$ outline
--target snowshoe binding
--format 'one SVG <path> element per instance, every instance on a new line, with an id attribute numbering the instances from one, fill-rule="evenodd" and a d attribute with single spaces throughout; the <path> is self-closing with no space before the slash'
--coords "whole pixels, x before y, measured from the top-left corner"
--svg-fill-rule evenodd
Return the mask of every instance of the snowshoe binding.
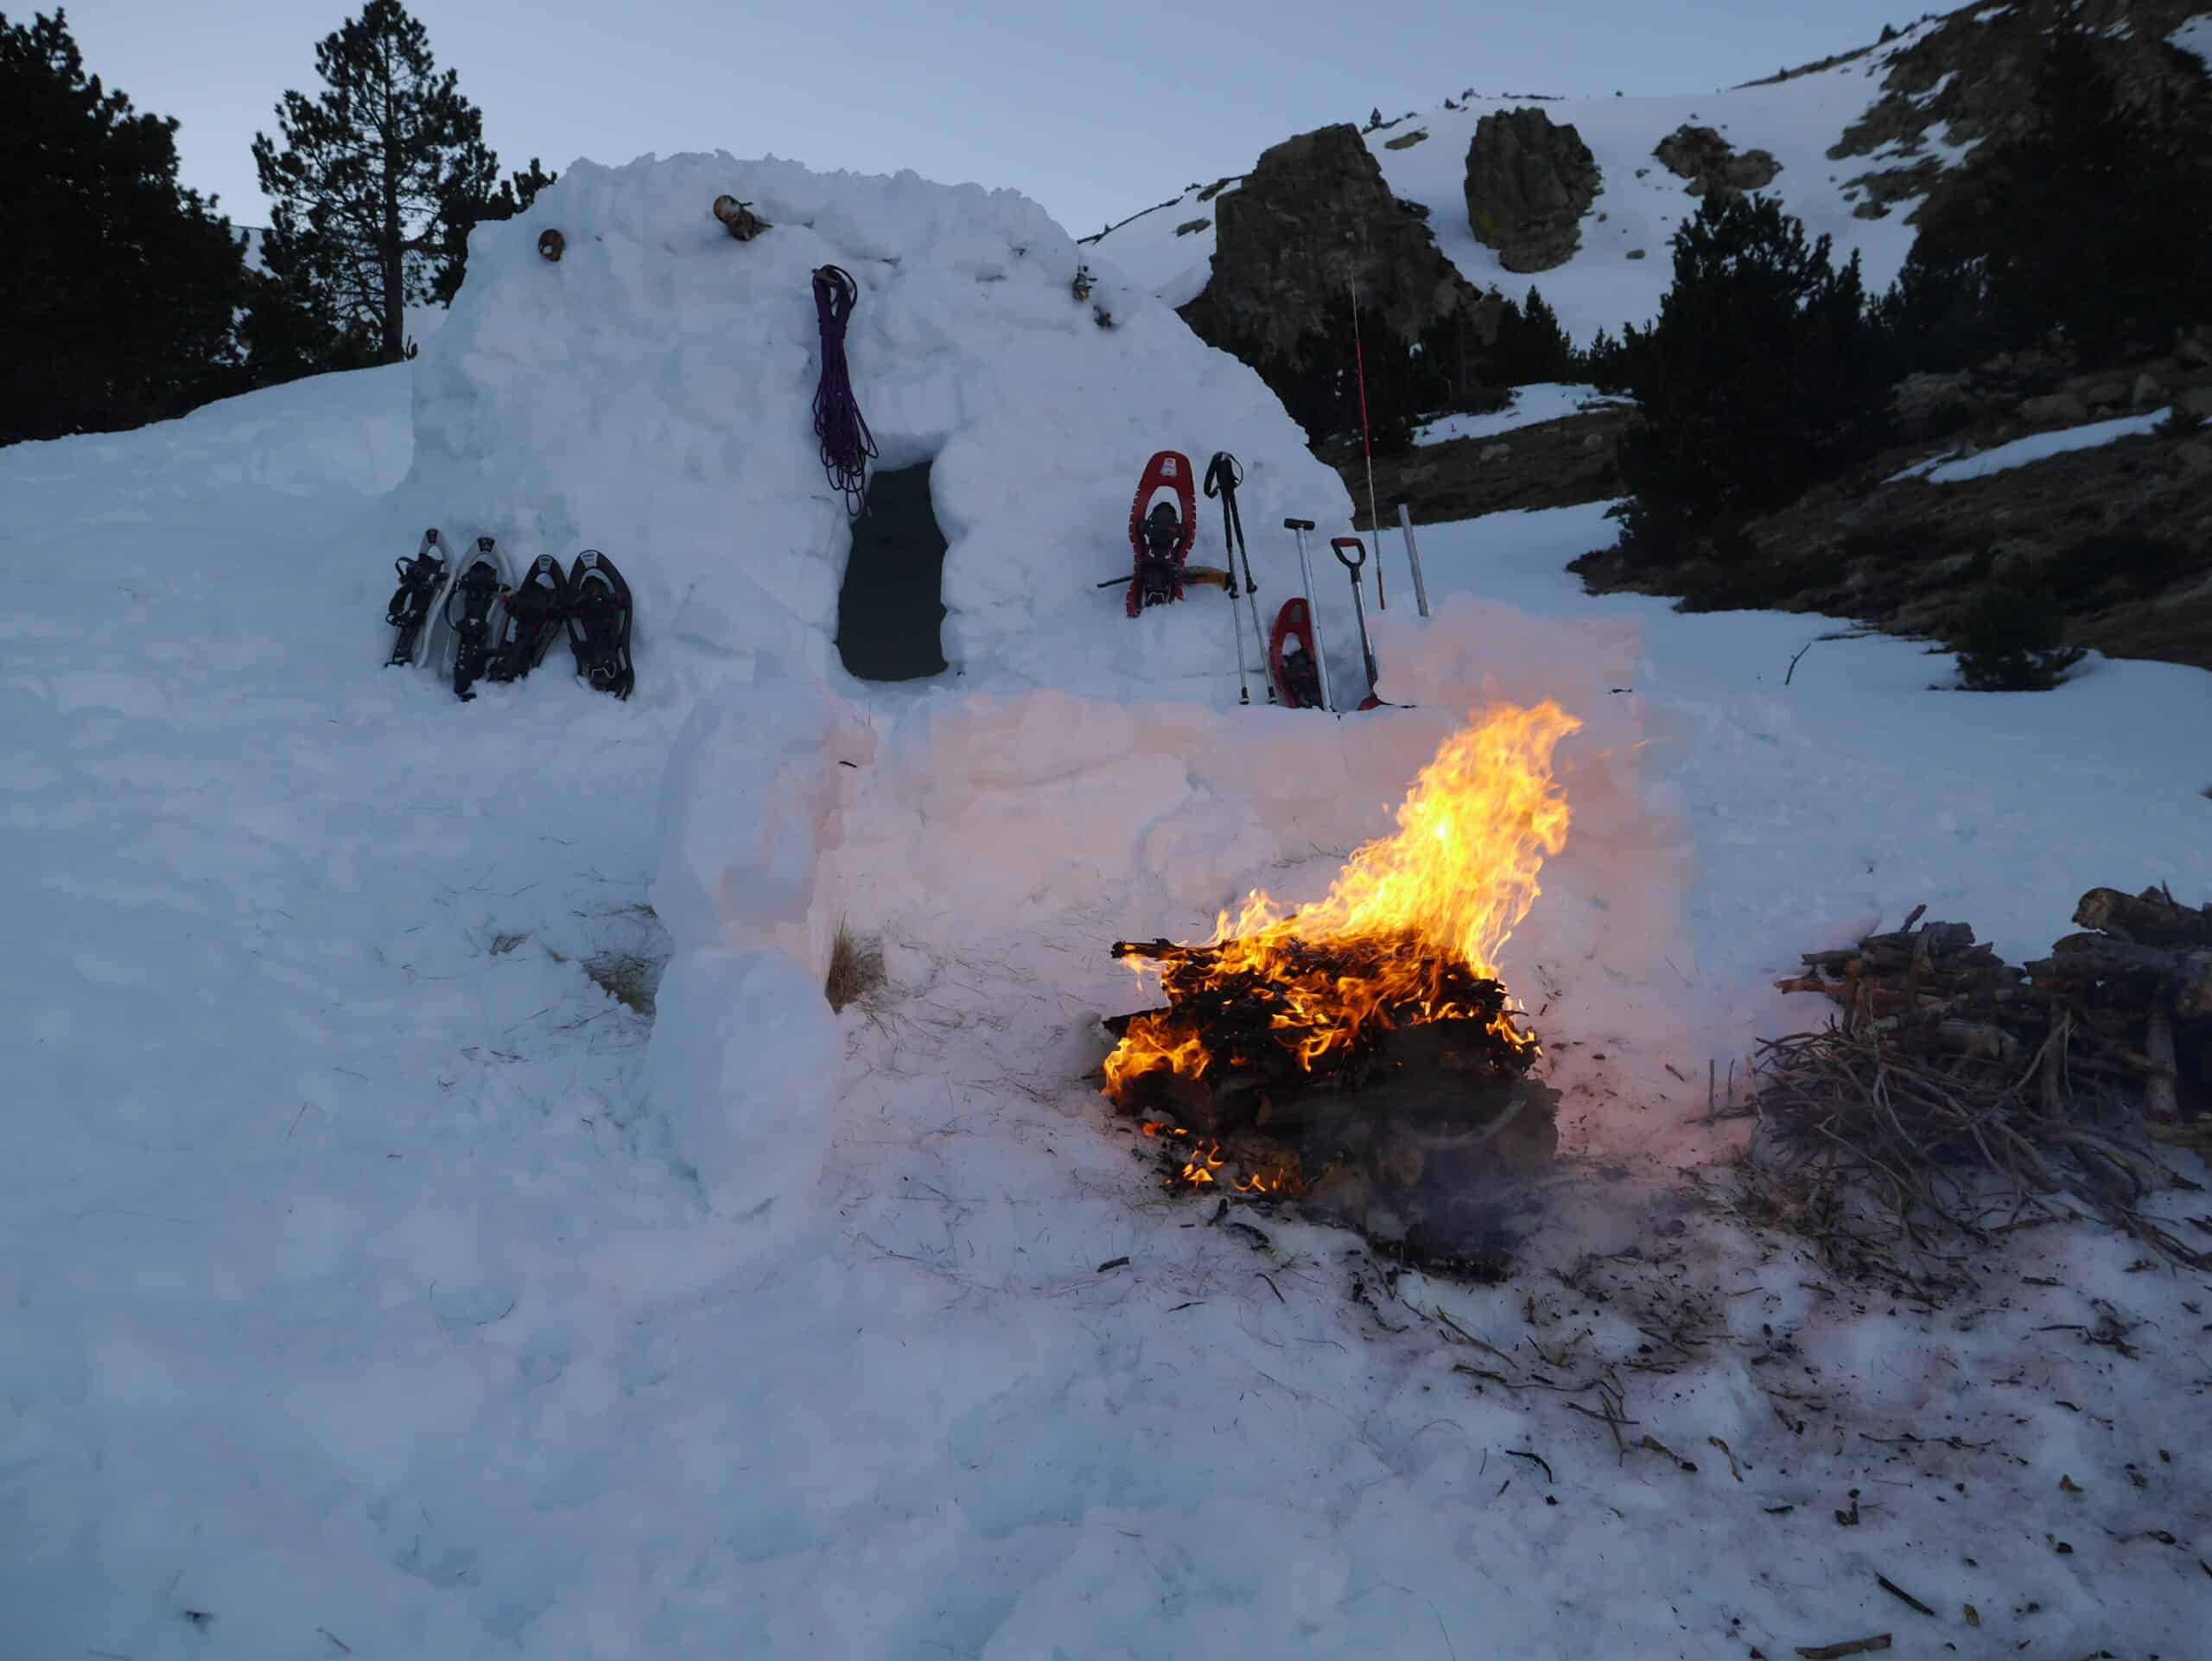
<path id="1" fill-rule="evenodd" d="M 562 633 L 569 600 L 569 582 L 557 559 L 550 555 L 539 555 L 520 582 L 505 597 L 503 627 L 491 652 L 488 679 L 495 683 L 513 682 L 524 677 L 542 661 L 552 640 Z"/>
<path id="2" fill-rule="evenodd" d="M 413 665 L 419 663 L 430 631 L 426 627 L 435 613 L 450 575 L 439 531 L 434 528 L 426 530 L 417 554 L 412 558 L 394 561 L 399 585 L 387 608 L 387 623 L 397 630 L 387 662 L 387 666 Z"/>
<path id="3" fill-rule="evenodd" d="M 506 567 L 491 537 L 479 537 L 474 552 L 461 565 L 445 601 L 443 617 L 452 640 L 452 683 L 456 695 L 465 701 L 474 698 L 474 684 L 485 674 L 495 643 L 504 630 L 505 620 L 501 603 L 509 589 Z"/>
<path id="4" fill-rule="evenodd" d="M 577 672 L 592 688 L 626 700 L 635 684 L 630 647 L 632 603 L 631 591 L 614 563 L 598 550 L 580 552 L 569 574 L 565 621 Z"/>
<path id="5" fill-rule="evenodd" d="M 1154 455 L 1142 475 L 1132 506 L 1128 531 L 1135 563 L 1126 603 L 1127 614 L 1133 618 L 1146 608 L 1181 599 L 1184 563 L 1196 538 L 1195 500 L 1188 459 L 1179 452 L 1165 451 Z M 1153 500 L 1162 488 L 1173 491 L 1173 500 Z"/>

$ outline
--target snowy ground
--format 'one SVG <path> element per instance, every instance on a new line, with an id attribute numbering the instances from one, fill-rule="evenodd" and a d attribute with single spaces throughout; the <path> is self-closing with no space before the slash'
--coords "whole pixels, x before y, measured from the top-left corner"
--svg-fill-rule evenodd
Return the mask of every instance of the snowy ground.
<path id="1" fill-rule="evenodd" d="M 1885 482 L 1924 477 L 1931 483 L 1961 482 L 1985 477 L 2070 451 L 2097 448 L 2154 430 L 2169 420 L 2170 411 L 2162 409 L 2145 414 L 2113 418 L 2028 436 L 1971 455 L 1952 451 L 1901 470 Z"/>
<path id="2" fill-rule="evenodd" d="M 1383 1278 L 1347 1236 L 1253 1212 L 1262 1242 L 1163 1194 L 1081 1075 L 1103 1053 L 1088 1017 L 1141 1001 L 1102 949 L 1124 920 L 1076 886 L 891 944 L 892 992 L 841 1019 L 845 1051 L 817 1206 L 778 1231 L 716 1216 L 644 1092 L 648 1024 L 593 982 L 588 960 L 656 950 L 657 790 L 689 703 L 651 685 L 618 706 L 550 671 L 461 707 L 426 679 L 372 666 L 390 556 L 360 529 L 410 461 L 404 369 L 284 388 L 139 434 L 0 452 L 9 744 L 8 1161 L 0 1190 L 0 1651 L 12 1657 L 1765 1657 L 1891 1632 L 1899 1655 L 2193 1655 L 2212 1543 L 2202 1283 L 2088 1230 L 2039 1231 L 1947 1307 L 1853 1289 L 1717 1203 L 1736 1126 L 1703 1127 L 1702 1060 L 1813 1013 L 1758 989 L 1801 951 L 1924 901 L 2020 958 L 2047 945 L 2093 881 L 2212 894 L 2212 676 L 2100 659 L 2050 696 L 1933 693 L 1949 663 L 1894 639 L 1821 641 L 1815 618 L 1676 614 L 1643 596 L 1585 597 L 1562 563 L 1611 534 L 1595 506 L 1422 529 L 1436 627 L 1380 619 L 1384 691 L 1470 648 L 1517 691 L 1550 654 L 1602 730 L 1626 735 L 1663 815 L 1587 794 L 1554 905 L 1625 873 L 1684 913 L 1658 981 L 1604 990 L 1614 970 L 1533 926 L 1507 971 L 1617 1022 L 1552 1031 L 1573 1157 L 1537 1212 L 1517 1283 L 1490 1291 Z M 1421 712 L 1326 719 L 1236 711 L 1186 718 L 1354 777 Z M 1080 831 L 1081 758 L 1059 782 L 1005 803 L 1008 826 L 1039 844 Z M 849 846 L 896 830 L 890 767 L 852 800 Z M 1618 833 L 1666 818 L 1680 843 L 1640 853 Z M 1310 882 L 1344 851 L 1321 845 L 1306 867 L 1250 878 Z M 1592 1417 L 1618 1384 L 1626 1447 Z M 1655 1029 L 1655 1007 L 1697 1011 L 1694 1028 Z"/>
<path id="3" fill-rule="evenodd" d="M 1503 409 L 1480 414 L 1455 413 L 1421 426 L 1414 433 L 1414 443 L 1427 446 L 1459 439 L 1497 436 L 1516 429 L 1573 416 L 1586 409 L 1624 407 L 1630 400 L 1605 397 L 1586 384 L 1533 383 L 1512 389 L 1510 403 Z"/>

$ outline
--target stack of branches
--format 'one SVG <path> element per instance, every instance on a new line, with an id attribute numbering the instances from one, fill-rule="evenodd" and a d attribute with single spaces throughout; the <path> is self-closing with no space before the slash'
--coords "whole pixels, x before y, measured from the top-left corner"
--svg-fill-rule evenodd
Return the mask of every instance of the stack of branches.
<path id="1" fill-rule="evenodd" d="M 2053 1212 L 2051 1200 L 2065 1197 L 2195 1267 L 2212 1263 L 2139 1212 L 2139 1201 L 2170 1174 L 2144 1149 L 2137 1131 L 2192 1141 L 2212 1094 L 2212 910 L 2191 911 L 2159 889 L 2133 896 L 2101 888 L 2082 896 L 2075 920 L 2091 931 L 2060 940 L 2051 957 L 2021 968 L 2005 964 L 1963 924 L 1918 924 L 1923 906 L 1898 931 L 1866 937 L 1856 947 L 1803 954 L 1807 974 L 1776 983 L 1782 990 L 1821 992 L 1842 1008 L 1826 1030 L 1762 1042 L 1753 1071 L 1765 1168 L 1796 1181 L 1834 1238 L 1866 1244 L 1845 1225 L 1847 1193 L 1868 1196 L 1916 1250 L 1929 1251 L 1943 1227 L 1981 1240 Z"/>

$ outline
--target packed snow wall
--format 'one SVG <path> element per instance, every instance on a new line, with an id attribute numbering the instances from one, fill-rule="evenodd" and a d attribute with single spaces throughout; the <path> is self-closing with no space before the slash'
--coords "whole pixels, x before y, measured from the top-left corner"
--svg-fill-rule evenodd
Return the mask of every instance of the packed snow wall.
<path id="1" fill-rule="evenodd" d="M 850 542 L 847 506 L 825 477 L 811 413 L 822 357 L 810 274 L 828 264 L 849 271 L 860 291 L 845 345 L 855 390 L 887 471 L 932 460 L 932 507 L 944 534 L 943 654 L 964 684 L 1046 685 L 1112 698 L 1143 693 L 1222 703 L 1235 697 L 1236 641 L 1220 589 L 1128 620 L 1119 590 L 1095 586 L 1130 570 L 1126 525 L 1140 472 L 1155 450 L 1181 449 L 1201 471 L 1215 449 L 1232 450 L 1247 471 L 1241 499 L 1266 617 L 1298 587 L 1286 515 L 1347 529 L 1350 497 L 1254 373 L 1199 341 L 1163 304 L 1100 264 L 1090 300 L 1072 297 L 1077 247 L 1040 207 L 1014 192 L 807 169 L 715 153 L 606 167 L 580 161 L 523 216 L 474 231 L 467 284 L 416 365 L 414 467 L 390 505 L 394 536 L 435 523 L 454 538 L 494 534 L 519 570 L 537 554 L 604 548 L 637 591 L 640 687 L 651 696 L 658 648 L 683 640 L 747 665 L 760 655 L 835 683 L 838 591 Z M 711 213 L 723 193 L 745 200 L 772 228 L 740 244 Z M 1332 640 L 1351 639 L 1349 595 L 1334 566 L 1316 573 Z M 1218 510 L 1202 497 L 1196 563 L 1221 563 Z M 536 251 L 549 226 L 566 241 L 557 263 Z"/>
<path id="2" fill-rule="evenodd" d="M 1632 621 L 1552 620 L 1455 596 L 1428 622 L 1390 622 L 1383 691 L 1409 704 L 1338 719 L 1314 712 L 1091 697 L 1047 689 L 920 700 L 873 712 L 795 675 L 725 686 L 701 700 L 672 757 L 662 799 L 663 856 L 652 896 L 679 951 L 664 982 L 652 1053 L 652 1092 L 676 1150 L 719 1214 L 791 1220 L 806 1214 L 832 1142 L 866 1131 L 845 1117 L 838 1032 L 822 993 L 830 940 L 839 925 L 882 941 L 891 981 L 908 998 L 968 960 L 1022 964 L 1036 1001 L 1012 1011 L 1073 1079 L 1103 1054 L 1093 1017 L 1152 1004 L 1152 992 L 1107 956 L 1115 938 L 1200 938 L 1255 885 L 1294 904 L 1320 898 L 1357 843 L 1390 833 L 1409 784 L 1473 710 L 1555 697 L 1585 724 L 1560 750 L 1560 777 L 1575 815 L 1564 852 L 1544 865 L 1541 896 L 1504 954 L 1509 984 L 1586 1050 L 1696 1062 L 1710 1053 L 1689 1002 L 1681 911 L 1690 864 L 1681 812 L 1647 784 L 1651 735 L 1639 700 L 1618 694 L 1640 658 Z"/>

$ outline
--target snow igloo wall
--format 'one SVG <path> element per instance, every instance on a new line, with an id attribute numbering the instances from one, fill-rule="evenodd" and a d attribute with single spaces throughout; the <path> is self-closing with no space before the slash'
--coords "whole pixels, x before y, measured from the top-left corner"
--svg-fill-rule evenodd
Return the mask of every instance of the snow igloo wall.
<path id="1" fill-rule="evenodd" d="M 1100 264 L 1090 303 L 1071 296 L 1080 251 L 1040 207 L 1014 192 L 804 169 L 718 154 L 574 166 L 520 218 L 474 230 L 466 286 L 416 365 L 414 466 L 389 506 L 405 525 L 440 525 L 453 539 L 494 534 L 518 571 L 536 555 L 601 547 L 622 566 L 637 596 L 640 696 L 672 684 L 683 644 L 748 666 L 763 655 L 836 684 L 838 595 L 852 537 L 844 502 L 825 477 L 811 417 L 821 356 L 810 274 L 829 264 L 850 272 L 860 292 L 846 345 L 855 391 L 887 472 L 931 461 L 931 506 L 944 534 L 943 654 L 964 683 L 1234 701 L 1236 640 L 1219 589 L 1128 620 L 1117 590 L 1095 585 L 1129 570 L 1126 525 L 1139 474 L 1155 450 L 1181 449 L 1201 471 L 1215 449 L 1234 451 L 1247 472 L 1241 500 L 1267 615 L 1298 587 L 1288 514 L 1343 528 L 1351 499 L 1255 374 L 1198 340 L 1163 304 Z M 741 245 L 711 215 L 722 193 L 746 200 L 773 228 Z M 1318 568 L 1327 640 L 1352 639 L 1348 589 Z M 1220 522 L 1203 497 L 1195 562 L 1220 563 Z M 566 239 L 557 264 L 536 252 L 546 227 Z"/>

